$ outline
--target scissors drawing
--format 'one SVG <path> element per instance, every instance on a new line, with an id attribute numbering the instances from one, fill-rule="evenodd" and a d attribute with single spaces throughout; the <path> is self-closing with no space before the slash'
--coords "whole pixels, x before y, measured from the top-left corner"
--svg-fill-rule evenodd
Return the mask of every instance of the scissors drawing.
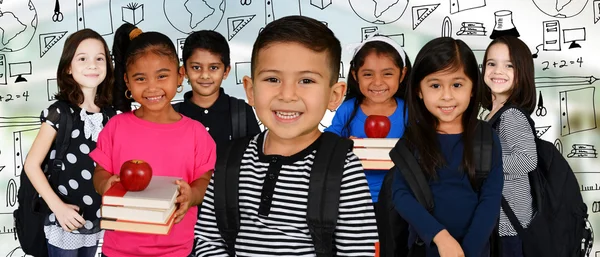
<path id="1" fill-rule="evenodd" d="M 540 91 L 539 96 L 538 103 L 536 111 L 536 116 L 540 117 L 541 116 L 546 116 L 547 112 L 547 110 L 545 106 L 544 108 L 543 102 L 543 98 L 541 93 Z"/>
<path id="2" fill-rule="evenodd" d="M 60 12 L 60 7 L 59 0 L 56 0 L 55 2 L 54 15 L 52 16 L 52 20 L 55 22 L 61 22 L 63 19 L 63 15 L 61 11 Z"/>

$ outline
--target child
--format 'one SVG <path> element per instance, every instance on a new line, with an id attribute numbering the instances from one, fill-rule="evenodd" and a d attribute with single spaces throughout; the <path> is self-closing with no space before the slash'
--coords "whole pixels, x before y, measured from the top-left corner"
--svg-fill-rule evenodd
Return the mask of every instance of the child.
<path id="1" fill-rule="evenodd" d="M 205 126 L 217 145 L 217 153 L 221 151 L 230 140 L 260 133 L 260 129 L 253 110 L 248 104 L 226 94 L 221 86 L 222 81 L 226 79 L 231 69 L 230 62 L 230 50 L 226 39 L 217 32 L 209 30 L 203 30 L 191 33 L 185 41 L 182 54 L 184 66 L 182 66 L 192 90 L 184 94 L 184 102 L 173 106 L 182 114 L 200 122 Z M 234 135 L 232 126 L 238 121 L 233 119 L 241 115 L 245 115 L 246 124 L 235 124 L 239 126 L 244 126 L 246 131 L 245 135 Z M 243 112 L 232 116 L 231 111 L 240 112 L 239 107 L 232 110 L 231 102 L 242 105 Z"/>
<path id="2" fill-rule="evenodd" d="M 475 168 L 473 156 L 474 132 L 478 122 L 477 118 L 481 89 L 480 78 L 477 62 L 471 50 L 463 41 L 450 38 L 437 38 L 427 43 L 420 51 L 415 60 L 406 97 L 409 118 L 404 136 L 410 149 L 417 157 L 422 170 L 429 181 L 435 206 L 431 213 L 418 203 L 402 174 L 397 170 L 392 184 L 393 201 L 397 211 L 410 224 L 409 246 L 413 252 L 425 247 L 426 256 L 463 256 L 472 257 L 489 256 L 489 239 L 497 220 L 503 183 L 501 151 L 497 135 L 494 135 L 492 167 L 477 194 L 471 184 L 475 179 Z"/>
<path id="3" fill-rule="evenodd" d="M 187 256 L 191 253 L 194 239 L 193 232 L 197 214 L 197 206 L 201 202 L 215 163 L 215 143 L 201 123 L 181 115 L 175 111 L 170 103 L 183 79 L 183 74 L 180 69 L 175 48 L 169 37 L 157 32 L 143 32 L 129 24 L 124 24 L 115 33 L 114 53 L 121 66 L 115 66 L 126 76 L 115 78 L 124 81 L 128 89 L 122 97 L 130 97 L 141 105 L 137 110 L 117 115 L 109 122 L 99 137 L 97 148 L 90 154 L 97 164 L 93 179 L 96 190 L 102 195 L 119 179 L 120 166 L 127 160 L 140 159 L 148 162 L 152 168 L 153 176 L 169 176 L 182 177 L 176 182 L 179 186 L 179 195 L 176 199 L 177 207 L 174 216 L 175 222 L 168 236 L 164 236 L 114 231 L 105 231 L 102 253 L 109 257 L 132 256 Z"/>
<path id="4" fill-rule="evenodd" d="M 534 66 L 529 49 L 520 39 L 510 36 L 496 38 L 489 44 L 484 56 L 485 63 L 483 67 L 484 81 L 487 85 L 488 99 L 483 105 L 491 111 L 487 118 L 496 120 L 493 125 L 497 130 L 502 147 L 503 168 L 505 181 L 502 194 L 523 227 L 527 228 L 533 218 L 533 202 L 529 180 L 528 173 L 537 167 L 537 155 L 535 137 L 531 129 L 528 117 L 534 111 L 536 96 L 534 77 Z M 501 236 L 503 256 L 523 257 L 522 244 L 517 232 L 507 217 L 504 210 L 500 211 L 499 234 Z M 502 112 L 498 112 L 503 106 L 507 106 Z"/>
<path id="5" fill-rule="evenodd" d="M 404 132 L 404 125 L 406 119 L 403 96 L 406 88 L 404 77 L 410 72 L 410 62 L 401 46 L 391 39 L 384 36 L 373 36 L 357 46 L 354 50 L 348 77 L 348 89 L 344 103 L 338 108 L 330 126 L 325 131 L 332 132 L 344 137 L 357 138 L 367 138 L 364 127 L 368 115 L 380 115 L 389 117 L 392 126 L 386 138 L 401 138 Z M 374 203 L 377 202 L 380 189 L 387 170 L 369 170 L 365 172 Z"/>
<path id="6" fill-rule="evenodd" d="M 61 113 L 57 102 L 51 105 L 40 114 L 42 124 L 35 140 L 32 145 L 24 165 L 26 173 L 36 190 L 46 202 L 52 213 L 46 218 L 44 230 L 46 236 L 49 256 L 94 256 L 97 250 L 98 241 L 103 235 L 99 225 L 99 211 L 101 198 L 95 191 L 91 180 L 95 162 L 88 156 L 91 149 L 95 149 L 98 134 L 108 120 L 115 112 L 110 108 L 113 72 L 111 60 L 107 44 L 99 34 L 89 29 L 84 29 L 71 34 L 65 42 L 57 71 L 57 79 L 59 91 L 55 96 L 56 100 L 69 104 L 70 113 Z M 67 132 L 70 139 L 62 169 L 57 179 L 58 185 L 50 185 L 41 166 L 48 153 L 50 159 L 54 159 L 56 152 L 62 146 L 54 144 L 62 114 L 73 120 L 72 130 Z"/>
<path id="7" fill-rule="evenodd" d="M 214 176 L 207 191 L 198 221 L 196 235 L 197 242 L 195 251 L 198 256 L 223 256 L 227 250 L 234 250 L 237 256 L 315 256 L 315 249 L 307 223 L 307 206 L 311 171 L 317 148 L 322 137 L 318 125 L 327 109 L 335 109 L 342 101 L 346 83 L 337 81 L 341 56 L 340 42 L 328 28 L 320 22 L 311 18 L 298 16 L 287 16 L 269 23 L 259 34 L 252 51 L 251 77 L 244 77 L 244 86 L 250 105 L 255 107 L 259 118 L 268 129 L 252 138 L 244 153 L 239 173 L 239 209 L 241 226 L 235 240 L 235 249 L 227 249 L 217 226 L 214 206 L 215 192 Z M 377 233 L 372 204 L 364 174 L 359 161 L 352 152 L 348 150 L 341 182 L 341 194 L 337 226 L 334 235 L 335 240 L 336 256 L 374 256 Z"/>

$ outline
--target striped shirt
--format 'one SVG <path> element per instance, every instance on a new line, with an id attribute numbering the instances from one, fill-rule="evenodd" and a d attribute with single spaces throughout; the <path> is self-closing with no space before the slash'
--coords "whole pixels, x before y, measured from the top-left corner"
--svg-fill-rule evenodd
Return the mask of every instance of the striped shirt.
<path id="1" fill-rule="evenodd" d="M 235 248 L 237 256 L 315 256 L 313 243 L 306 220 L 309 182 L 311 170 L 319 140 L 297 154 L 288 157 L 264 155 L 262 151 L 264 132 L 251 140 L 242 158 L 239 179 L 239 195 L 240 229 L 236 239 Z M 369 188 L 359 160 L 350 150 L 347 155 L 342 178 L 339 211 L 334 237 L 337 256 L 374 256 L 375 252 L 374 245 L 378 238 L 375 216 Z M 227 256 L 225 244 L 218 231 L 214 209 L 214 182 L 212 178 L 206 192 L 195 228 L 195 252 L 197 256 Z M 274 166 L 279 172 L 271 198 L 273 202 L 265 209 L 260 203 L 264 180 L 269 168 Z"/>
<path id="2" fill-rule="evenodd" d="M 533 214 L 533 202 L 529 180 L 528 173 L 536 168 L 538 160 L 535 141 L 535 136 L 532 131 L 527 118 L 523 113 L 514 108 L 509 108 L 501 114 L 498 124 L 497 129 L 502 148 L 504 180 L 503 194 L 522 226 L 527 228 L 531 221 Z M 501 208 L 499 226 L 499 232 L 500 236 L 514 236 L 518 234 Z"/>

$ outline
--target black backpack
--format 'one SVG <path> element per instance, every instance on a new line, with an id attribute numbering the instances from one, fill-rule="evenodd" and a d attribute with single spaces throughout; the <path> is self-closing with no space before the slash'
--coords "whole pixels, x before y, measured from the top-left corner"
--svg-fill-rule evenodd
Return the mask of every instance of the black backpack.
<path id="1" fill-rule="evenodd" d="M 395 209 L 392 198 L 392 183 L 396 170 L 400 170 L 411 190 L 415 196 L 416 200 L 430 212 L 434 210 L 434 203 L 432 194 L 427 180 L 412 152 L 407 148 L 405 139 L 401 138 L 390 152 L 390 156 L 395 165 L 385 176 L 379 195 L 379 200 L 376 204 L 376 215 L 380 246 L 380 257 L 386 257 L 409 256 L 409 247 L 408 243 L 409 233 L 409 225 L 400 215 Z M 491 126 L 485 122 L 478 121 L 475 140 L 473 145 L 475 154 L 474 158 L 476 170 L 476 178 L 472 186 L 475 192 L 479 192 L 481 186 L 487 177 L 490 171 L 492 163 L 493 135 L 493 130 Z M 491 256 L 497 256 L 499 249 L 499 242 L 497 238 L 497 233 L 495 230 L 490 237 L 490 248 Z M 425 250 L 421 242 L 415 242 L 410 251 L 410 256 L 425 256 Z"/>
<path id="2" fill-rule="evenodd" d="M 232 97 L 230 97 L 229 105 L 230 109 L 231 118 L 232 124 L 232 139 L 242 138 L 247 135 L 246 107 L 246 103 L 243 99 L 239 99 Z M 172 105 L 175 111 L 179 112 L 181 107 L 181 102 Z"/>
<path id="3" fill-rule="evenodd" d="M 333 237 L 337 222 L 342 175 L 347 153 L 353 146 L 353 140 L 342 138 L 330 132 L 324 132 L 320 139 L 319 147 L 313 165 L 310 177 L 307 210 L 307 221 L 317 257 L 335 256 L 336 251 Z M 235 256 L 235 242 L 240 226 L 240 218 L 238 200 L 239 169 L 243 155 L 252 137 L 246 137 L 234 140 L 228 147 L 226 156 L 218 159 L 214 175 L 214 205 L 218 229 L 227 246 L 229 256 Z"/>
<path id="4" fill-rule="evenodd" d="M 538 163 L 537 168 L 528 174 L 531 187 L 535 213 L 531 222 L 527 228 L 523 228 L 504 197 L 502 201 L 502 208 L 523 242 L 524 257 L 542 256 L 577 257 L 589 256 L 593 243 L 593 233 L 588 221 L 587 206 L 583 201 L 578 182 L 567 161 L 553 144 L 537 137 L 535 131 L 535 125 L 529 114 L 521 109 L 513 106 L 508 105 L 503 107 L 488 121 L 495 127 L 502 113 L 511 107 L 518 110 L 527 118 L 535 138 L 538 157 Z"/>

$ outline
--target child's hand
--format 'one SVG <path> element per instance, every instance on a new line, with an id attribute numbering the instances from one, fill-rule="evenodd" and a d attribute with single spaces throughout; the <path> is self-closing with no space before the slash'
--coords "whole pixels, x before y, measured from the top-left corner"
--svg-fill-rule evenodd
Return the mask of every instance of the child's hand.
<path id="1" fill-rule="evenodd" d="M 177 180 L 175 184 L 179 185 L 179 194 L 177 198 L 176 197 L 176 202 L 178 205 L 177 209 L 175 213 L 174 222 L 178 223 L 183 219 L 191 204 L 192 192 L 190 185 L 185 181 L 183 180 Z"/>
<path id="2" fill-rule="evenodd" d="M 437 234 L 433 239 L 434 242 L 438 248 L 439 253 L 441 257 L 465 257 L 464 253 L 459 243 L 450 235 L 448 231 L 444 229 Z"/>
<path id="3" fill-rule="evenodd" d="M 102 192 L 97 192 L 101 195 L 104 195 L 115 183 L 120 182 L 120 176 L 116 174 L 108 178 L 102 187 Z"/>
<path id="4" fill-rule="evenodd" d="M 79 207 L 74 205 L 61 203 L 55 210 L 52 210 L 54 214 L 56 219 L 63 229 L 65 231 L 70 232 L 74 230 L 82 227 L 85 223 L 84 218 L 78 213 Z"/>
<path id="5" fill-rule="evenodd" d="M 350 136 L 349 139 L 360 139 L 358 137 L 354 136 Z"/>

